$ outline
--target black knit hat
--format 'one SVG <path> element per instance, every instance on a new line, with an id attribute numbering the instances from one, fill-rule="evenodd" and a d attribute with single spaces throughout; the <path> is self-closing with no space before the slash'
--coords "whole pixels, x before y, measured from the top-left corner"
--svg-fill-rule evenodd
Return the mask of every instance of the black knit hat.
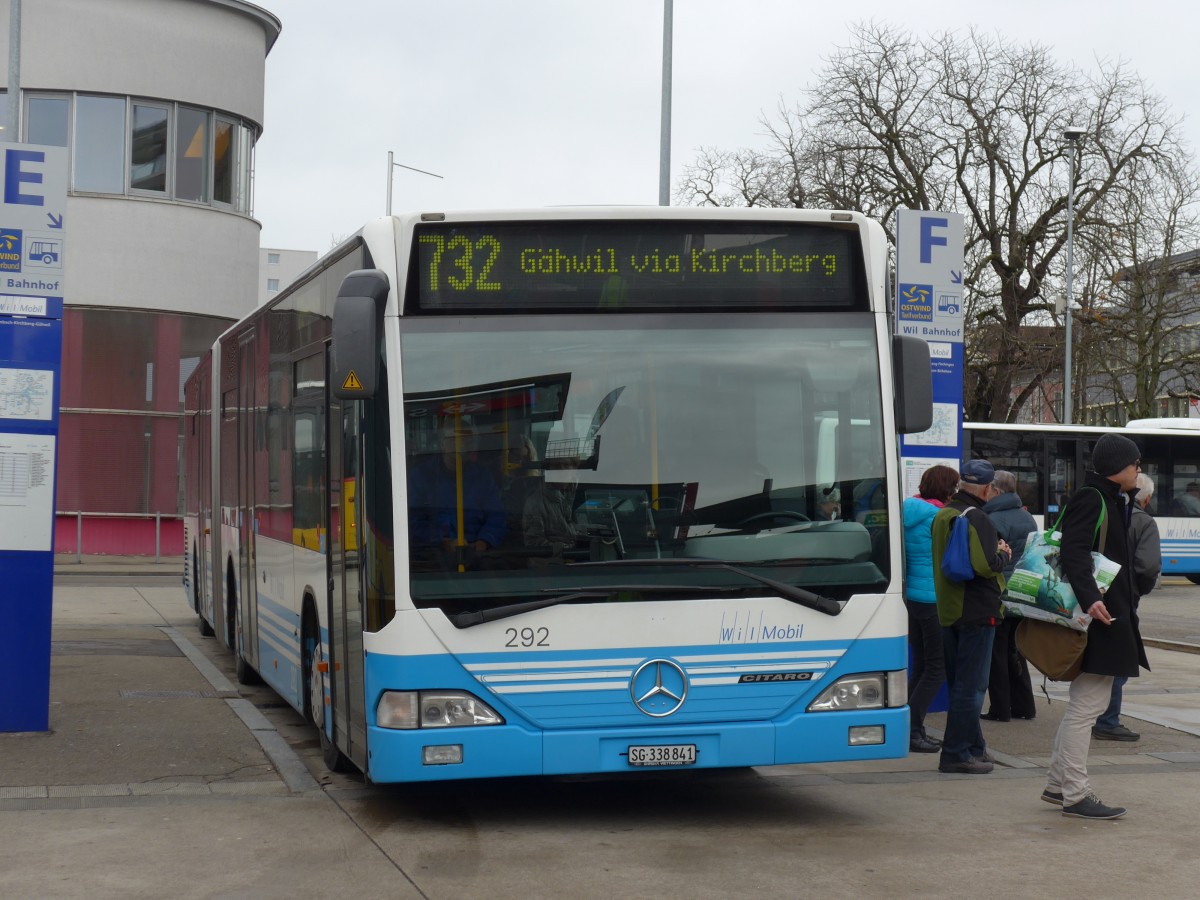
<path id="1" fill-rule="evenodd" d="M 1092 468 L 1095 473 L 1102 476 L 1114 475 L 1140 459 L 1141 453 L 1136 443 L 1127 437 L 1112 432 L 1102 436 L 1096 443 L 1092 452 Z"/>

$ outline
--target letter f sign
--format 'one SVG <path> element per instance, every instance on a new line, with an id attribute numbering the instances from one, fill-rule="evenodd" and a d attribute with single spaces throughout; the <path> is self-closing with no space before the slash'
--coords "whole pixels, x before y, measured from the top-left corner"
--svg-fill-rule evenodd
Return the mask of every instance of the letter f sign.
<path id="1" fill-rule="evenodd" d="M 920 263 L 925 264 L 931 263 L 931 254 L 933 245 L 947 246 L 947 239 L 944 235 L 935 237 L 932 232 L 935 227 L 942 229 L 948 229 L 948 222 L 947 218 L 929 217 L 920 217 Z"/>

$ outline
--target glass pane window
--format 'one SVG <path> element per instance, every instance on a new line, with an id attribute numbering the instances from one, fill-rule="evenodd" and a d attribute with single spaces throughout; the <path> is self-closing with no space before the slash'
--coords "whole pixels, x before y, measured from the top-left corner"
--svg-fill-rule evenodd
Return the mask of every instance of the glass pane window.
<path id="1" fill-rule="evenodd" d="M 607 316 L 405 319 L 401 331 L 405 446 L 411 591 L 417 605 L 461 612 L 547 596 L 547 591 L 593 591 L 623 600 L 659 599 L 703 585 L 717 585 L 729 596 L 761 596 L 762 584 L 742 575 L 697 570 L 696 558 L 737 560 L 748 570 L 839 598 L 886 589 L 890 572 L 887 511 L 887 453 L 873 320 L 868 313 L 787 316 L 748 314 L 733 321 L 725 315 Z M 628 569 L 567 565 L 641 559 L 665 588 L 626 592 Z M 370 495 L 360 494 L 360 509 L 370 515 Z M 371 530 L 388 545 L 390 529 Z"/>
<path id="2" fill-rule="evenodd" d="M 233 123 L 222 119 L 217 119 L 214 132 L 213 198 L 217 203 L 232 204 L 234 195 L 236 143 L 236 129 Z"/>
<path id="3" fill-rule="evenodd" d="M 130 185 L 132 189 L 161 192 L 166 192 L 168 129 L 168 113 L 165 108 L 134 103 L 133 108 L 132 137 L 130 172 Z"/>
<path id="4" fill-rule="evenodd" d="M 175 195 L 177 199 L 202 202 L 208 199 L 209 114 L 204 111 L 180 106 L 177 119 L 177 140 L 175 156 Z"/>
<path id="5" fill-rule="evenodd" d="M 1068 498 L 1076 491 L 1079 485 L 1076 454 L 1076 441 L 1069 440 L 1048 440 L 1045 445 L 1048 456 L 1048 501 L 1045 513 L 1049 516 L 1059 515 Z M 1085 459 L 1085 466 L 1089 463 Z"/>
<path id="6" fill-rule="evenodd" d="M 63 98 L 30 97 L 27 105 L 26 138 L 29 143 L 51 146 L 67 147 L 68 143 L 69 99 Z"/>
<path id="7" fill-rule="evenodd" d="M 1168 508 L 1169 514 L 1184 517 L 1200 517 L 1200 463 L 1187 455 L 1181 454 L 1175 458 L 1171 491 L 1171 501 Z"/>
<path id="8" fill-rule="evenodd" d="M 237 130 L 238 138 L 238 184 L 237 209 L 244 213 L 250 213 L 252 209 L 252 138 L 250 129 L 244 126 L 238 126 Z"/>
<path id="9" fill-rule="evenodd" d="M 76 101 L 74 176 L 75 190 L 120 193 L 124 192 L 124 175 L 126 100 L 122 98 L 91 96 L 79 96 Z"/>

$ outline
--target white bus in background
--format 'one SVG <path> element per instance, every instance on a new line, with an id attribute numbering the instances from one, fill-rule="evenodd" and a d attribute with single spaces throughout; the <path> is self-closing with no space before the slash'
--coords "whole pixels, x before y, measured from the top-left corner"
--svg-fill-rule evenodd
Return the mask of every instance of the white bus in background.
<path id="1" fill-rule="evenodd" d="M 1156 484 L 1149 511 L 1155 518 L 1160 532 L 1164 575 L 1181 575 L 1200 585 L 1200 420 L 1157 418 L 1130 421 L 1124 429 L 1108 427 L 980 423 L 964 422 L 964 458 L 980 457 L 990 460 L 997 469 L 1008 469 L 1018 476 L 1018 491 L 1026 508 L 1042 521 L 1056 517 L 1064 499 L 1083 484 L 1082 474 L 1090 470 L 1092 447 L 1102 434 L 1118 431 L 1135 441 L 1141 451 L 1141 470 Z"/>
<path id="2" fill-rule="evenodd" d="M 907 619 L 903 602 L 896 434 L 930 427 L 929 354 L 923 341 L 890 335 L 886 317 L 886 247 L 883 229 L 857 214 L 819 211 L 588 208 L 407 215 L 373 221 L 321 260 L 276 298 L 222 335 L 187 385 L 187 591 L 202 623 L 236 654 L 240 679 L 262 678 L 317 727 L 329 766 L 354 765 L 376 782 L 899 758 L 907 753 Z M 819 517 L 833 490 L 844 500 L 840 519 Z M 550 501 L 564 511 L 555 531 L 538 515 Z"/>

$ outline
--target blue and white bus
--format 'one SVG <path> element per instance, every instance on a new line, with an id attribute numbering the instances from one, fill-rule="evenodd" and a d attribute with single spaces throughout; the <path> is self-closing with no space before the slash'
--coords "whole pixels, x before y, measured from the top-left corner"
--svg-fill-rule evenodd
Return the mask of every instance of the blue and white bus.
<path id="1" fill-rule="evenodd" d="M 373 221 L 322 259 L 279 296 L 222 335 L 187 385 L 187 594 L 202 623 L 237 656 L 239 679 L 261 677 L 318 728 L 328 766 L 359 768 L 373 782 L 745 766 L 901 757 L 907 753 L 907 618 L 902 604 L 896 434 L 930 427 L 930 363 L 925 343 L 889 334 L 886 312 L 887 251 L 883 229 L 857 214 L 808 211 L 589 208 L 408 215 Z"/>
<path id="2" fill-rule="evenodd" d="M 1200 419 L 1146 419 L 1131 421 L 1125 428 L 1079 426 L 980 423 L 964 422 L 964 458 L 985 457 L 999 469 L 1008 469 L 1018 477 L 1018 492 L 1026 508 L 1040 521 L 1057 516 L 1063 500 L 1083 483 L 1082 473 L 1090 470 L 1091 449 L 1102 434 L 1117 431 L 1134 440 L 1142 452 L 1141 469 L 1156 485 L 1148 511 L 1155 517 L 1160 533 L 1164 574 L 1183 576 L 1200 585 Z"/>

